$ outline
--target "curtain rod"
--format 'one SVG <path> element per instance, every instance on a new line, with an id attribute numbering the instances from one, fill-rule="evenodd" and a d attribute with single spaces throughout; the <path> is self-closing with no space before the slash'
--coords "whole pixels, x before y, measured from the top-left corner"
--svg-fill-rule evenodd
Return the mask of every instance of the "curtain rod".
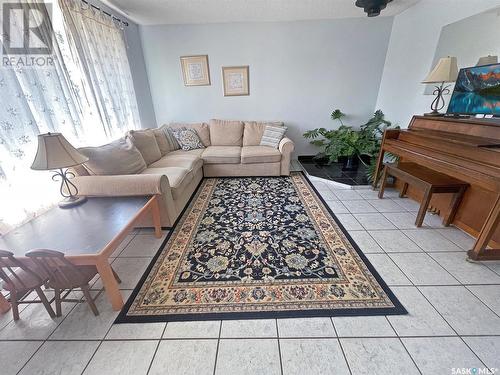
<path id="1" fill-rule="evenodd" d="M 106 11 L 97 6 L 90 3 L 86 0 L 81 0 L 82 2 L 95 9 L 118 21 L 124 25 L 129 27 L 129 23 L 125 21 L 124 21 L 110 13 L 109 13 Z"/>

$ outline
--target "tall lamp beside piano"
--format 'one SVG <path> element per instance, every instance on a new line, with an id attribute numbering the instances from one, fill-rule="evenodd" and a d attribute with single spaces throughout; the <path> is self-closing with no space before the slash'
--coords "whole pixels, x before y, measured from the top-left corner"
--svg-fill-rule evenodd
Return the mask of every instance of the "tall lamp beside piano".
<path id="1" fill-rule="evenodd" d="M 425 84 L 436 84 L 433 94 L 437 96 L 435 98 L 431 104 L 431 112 L 423 114 L 426 116 L 444 116 L 444 114 L 439 112 L 445 106 L 445 102 L 443 95 L 450 93 L 449 86 L 444 84 L 457 81 L 458 73 L 457 57 L 449 57 L 441 58 L 435 67 L 422 82 Z"/>

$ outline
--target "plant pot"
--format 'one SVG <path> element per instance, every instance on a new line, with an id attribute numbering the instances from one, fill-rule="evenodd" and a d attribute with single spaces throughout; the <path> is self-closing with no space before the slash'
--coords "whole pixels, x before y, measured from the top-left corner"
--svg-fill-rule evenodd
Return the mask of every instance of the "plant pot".
<path id="1" fill-rule="evenodd" d="M 356 155 L 352 155 L 348 157 L 346 157 L 343 161 L 343 165 L 342 170 L 345 171 L 356 171 L 358 168 L 359 164 L 359 160 L 357 156 Z"/>

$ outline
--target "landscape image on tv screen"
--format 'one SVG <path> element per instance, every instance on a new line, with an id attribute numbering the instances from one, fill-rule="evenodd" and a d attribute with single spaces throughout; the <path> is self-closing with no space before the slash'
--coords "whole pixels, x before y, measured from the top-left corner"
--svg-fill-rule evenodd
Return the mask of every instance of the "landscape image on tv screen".
<path id="1" fill-rule="evenodd" d="M 500 115 L 500 63 L 491 65 L 467 68 L 461 69 L 458 76 L 454 90 L 447 112 L 461 114 L 487 114 Z"/>

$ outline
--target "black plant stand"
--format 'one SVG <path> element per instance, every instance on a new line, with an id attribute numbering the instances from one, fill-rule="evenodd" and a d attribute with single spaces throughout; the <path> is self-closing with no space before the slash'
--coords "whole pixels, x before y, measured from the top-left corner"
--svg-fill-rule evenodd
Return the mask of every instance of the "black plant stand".
<path id="1" fill-rule="evenodd" d="M 324 162 L 314 160 L 312 156 L 299 156 L 298 158 L 299 162 L 309 175 L 330 180 L 351 186 L 355 186 L 370 185 L 366 177 L 366 167 L 360 162 L 357 169 L 348 171 L 344 169 L 344 163 L 342 162 L 328 164 Z"/>

